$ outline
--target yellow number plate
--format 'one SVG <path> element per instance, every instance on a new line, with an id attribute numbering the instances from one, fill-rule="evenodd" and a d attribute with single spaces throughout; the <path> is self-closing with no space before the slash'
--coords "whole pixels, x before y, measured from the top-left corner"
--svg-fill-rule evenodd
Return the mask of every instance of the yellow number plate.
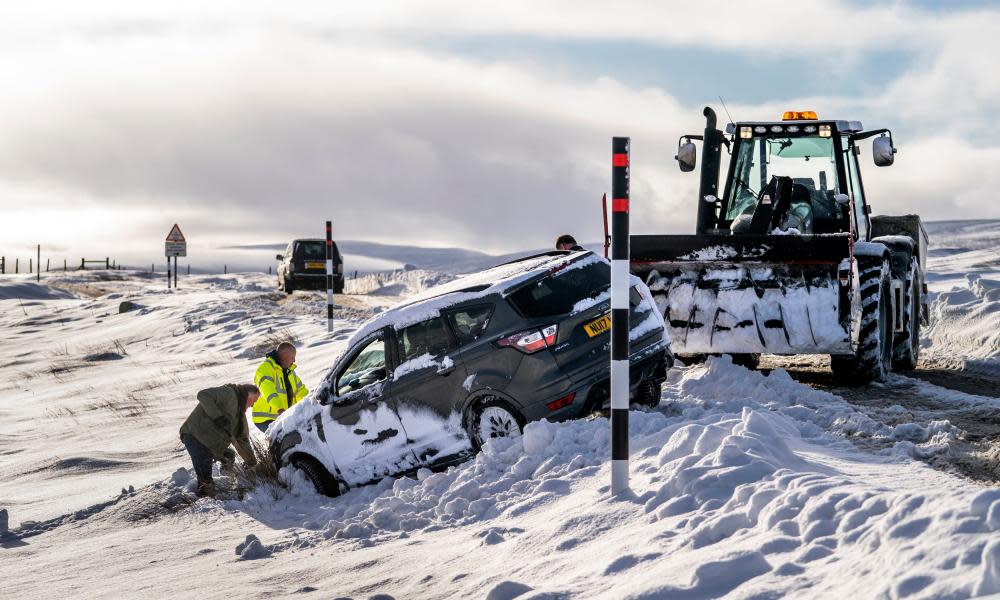
<path id="1" fill-rule="evenodd" d="M 325 269 L 325 262 L 306 262 L 304 266 L 308 269 Z"/>
<path id="2" fill-rule="evenodd" d="M 585 330 L 590 338 L 610 331 L 611 326 L 611 319 L 609 315 L 605 315 L 600 318 L 585 325 Z"/>

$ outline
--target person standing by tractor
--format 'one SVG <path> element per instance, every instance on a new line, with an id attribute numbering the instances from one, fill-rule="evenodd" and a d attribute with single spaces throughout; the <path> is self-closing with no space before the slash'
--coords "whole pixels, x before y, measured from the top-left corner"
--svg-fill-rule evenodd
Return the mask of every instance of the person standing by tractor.
<path id="1" fill-rule="evenodd" d="M 253 407 L 252 419 L 255 425 L 261 432 L 265 432 L 270 424 L 279 415 L 306 396 L 309 391 L 295 372 L 296 348 L 292 343 L 282 342 L 275 350 L 269 353 L 256 371 L 254 381 L 262 393 Z"/>
<path id="2" fill-rule="evenodd" d="M 569 251 L 580 251 L 584 250 L 577 242 L 573 236 L 569 234 L 563 234 L 557 238 L 555 246 L 556 250 Z"/>
<path id="3" fill-rule="evenodd" d="M 204 389 L 197 393 L 198 404 L 180 428 L 180 437 L 191 458 L 197 478 L 196 495 L 200 496 L 213 496 L 215 492 L 212 470 L 212 461 L 218 461 L 226 465 L 232 465 L 236 456 L 228 446 L 233 445 L 248 467 L 258 463 L 250 443 L 246 412 L 261 395 L 256 386 L 249 384 L 227 384 L 219 387 Z"/>

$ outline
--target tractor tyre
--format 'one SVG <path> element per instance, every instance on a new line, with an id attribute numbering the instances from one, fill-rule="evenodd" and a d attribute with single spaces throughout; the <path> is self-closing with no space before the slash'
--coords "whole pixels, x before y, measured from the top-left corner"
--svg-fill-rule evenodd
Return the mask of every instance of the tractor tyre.
<path id="1" fill-rule="evenodd" d="M 919 356 L 920 342 L 920 289 L 921 285 L 918 259 L 913 256 L 906 282 L 903 312 L 904 331 L 895 334 L 892 361 L 892 370 L 897 371 L 910 371 L 916 368 Z"/>
<path id="2" fill-rule="evenodd" d="M 831 368 L 837 380 L 850 384 L 860 385 L 883 380 L 891 369 L 892 345 L 893 336 L 891 311 L 890 268 L 888 260 L 881 257 L 858 257 L 860 289 L 861 314 L 859 340 L 856 352 L 852 355 L 831 355 Z"/>

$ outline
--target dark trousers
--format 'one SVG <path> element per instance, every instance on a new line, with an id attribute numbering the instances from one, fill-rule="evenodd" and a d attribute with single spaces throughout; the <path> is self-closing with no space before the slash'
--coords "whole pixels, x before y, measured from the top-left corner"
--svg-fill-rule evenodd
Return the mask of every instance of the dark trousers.
<path id="1" fill-rule="evenodd" d="M 209 450 L 199 441 L 194 436 L 187 434 L 182 434 L 181 439 L 191 458 L 196 475 L 199 482 L 212 482 L 212 470 L 213 456 Z"/>
<path id="2" fill-rule="evenodd" d="M 267 421 L 269 422 L 259 423 L 254 423 L 254 424 L 258 429 L 261 432 L 266 434 L 268 428 L 273 421 Z"/>

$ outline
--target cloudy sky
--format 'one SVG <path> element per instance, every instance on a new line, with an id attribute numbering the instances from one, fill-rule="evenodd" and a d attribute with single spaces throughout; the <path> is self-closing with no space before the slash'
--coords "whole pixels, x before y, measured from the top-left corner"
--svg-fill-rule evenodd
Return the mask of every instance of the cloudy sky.
<path id="1" fill-rule="evenodd" d="M 657 2 L 509 1 L 496 3 L 443 0 L 393 3 L 113 2 L 19 3 L 31 9 L 0 8 L 0 254 L 25 253 L 36 242 L 69 254 L 160 255 L 163 236 L 176 220 L 196 248 L 273 242 L 322 233 L 322 221 L 332 217 L 338 237 L 423 245 L 453 245 L 499 252 L 546 246 L 562 231 L 596 242 L 601 236 L 599 200 L 610 184 L 610 138 L 617 134 L 633 138 L 633 229 L 639 232 L 687 232 L 693 228 L 696 174 L 681 174 L 672 159 L 678 135 L 703 129 L 702 106 L 712 105 L 726 122 L 719 95 L 737 120 L 777 119 L 783 110 L 813 109 L 822 117 L 862 120 L 867 127 L 892 127 L 900 154 L 890 169 L 874 169 L 867 147 L 863 156 L 868 194 L 876 213 L 919 213 L 929 219 L 1000 217 L 1000 143 L 992 125 L 1000 112 L 1000 11 L 988 2 L 860 1 Z"/>

